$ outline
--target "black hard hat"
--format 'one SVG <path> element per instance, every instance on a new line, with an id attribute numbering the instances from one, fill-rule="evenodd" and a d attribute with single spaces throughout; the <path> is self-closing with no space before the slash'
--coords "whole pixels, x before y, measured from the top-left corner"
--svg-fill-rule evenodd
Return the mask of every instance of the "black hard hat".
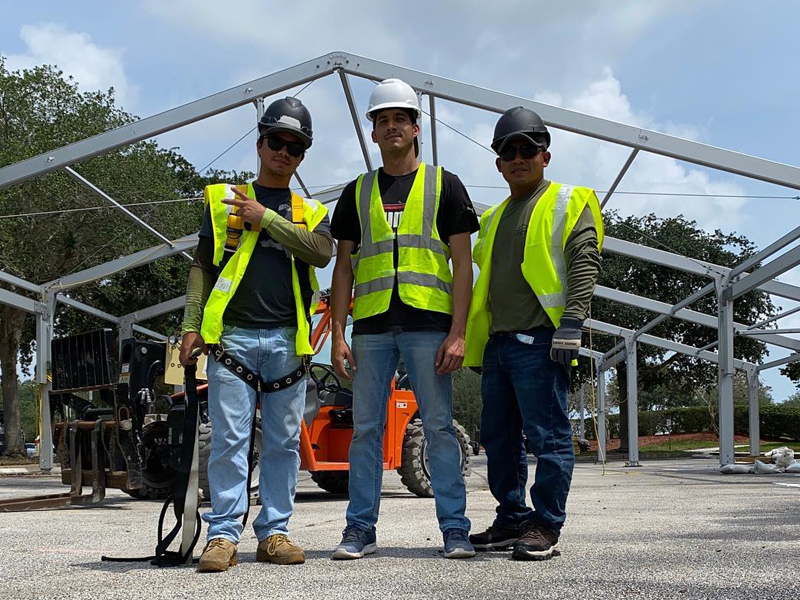
<path id="1" fill-rule="evenodd" d="M 307 150 L 313 142 L 312 122 L 310 113 L 300 100 L 294 97 L 286 97 L 270 104 L 266 109 L 258 124 L 259 136 L 272 132 L 283 131 L 293 134 L 304 144 Z"/>
<path id="2" fill-rule="evenodd" d="M 520 106 L 509 109 L 502 114 L 495 127 L 493 140 L 491 146 L 494 151 L 499 154 L 507 141 L 521 135 L 526 137 L 538 145 L 544 145 L 545 149 L 549 147 L 551 140 L 550 135 L 540 116 L 536 112 Z"/>

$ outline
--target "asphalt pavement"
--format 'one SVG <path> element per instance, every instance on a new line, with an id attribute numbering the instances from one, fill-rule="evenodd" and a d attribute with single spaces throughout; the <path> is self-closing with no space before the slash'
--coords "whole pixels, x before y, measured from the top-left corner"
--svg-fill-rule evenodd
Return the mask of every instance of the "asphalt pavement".
<path id="1" fill-rule="evenodd" d="M 396 473 L 385 474 L 376 555 L 352 562 L 331 561 L 329 554 L 341 537 L 347 500 L 319 490 L 306 473 L 301 473 L 290 537 L 307 551 L 307 563 L 295 566 L 266 565 L 255 561 L 256 540 L 249 524 L 239 547 L 240 564 L 223 574 L 200 574 L 190 567 L 159 569 L 144 563 L 102 563 L 99 556 L 138 556 L 153 553 L 160 502 L 134 500 L 113 489 L 99 506 L 19 513 L 0 513 L 0 599 L 173 599 L 320 598 L 324 599 L 425 598 L 469 599 L 474 598 L 621 599 L 744 599 L 775 600 L 800 598 L 800 477 L 793 475 L 720 475 L 713 460 L 686 459 L 679 461 L 653 461 L 640 468 L 626 468 L 618 462 L 604 467 L 590 463 L 577 463 L 568 505 L 568 519 L 560 541 L 561 555 L 546 562 L 511 561 L 510 553 L 481 553 L 472 560 L 445 560 L 432 499 L 419 498 L 405 491 Z M 468 513 L 475 530 L 482 530 L 492 522 L 495 504 L 487 485 L 485 457 L 473 457 L 474 473 L 468 480 Z M 0 476 L 0 498 L 67 491 L 53 475 Z M 248 520 L 251 524 L 259 508 L 253 506 Z"/>

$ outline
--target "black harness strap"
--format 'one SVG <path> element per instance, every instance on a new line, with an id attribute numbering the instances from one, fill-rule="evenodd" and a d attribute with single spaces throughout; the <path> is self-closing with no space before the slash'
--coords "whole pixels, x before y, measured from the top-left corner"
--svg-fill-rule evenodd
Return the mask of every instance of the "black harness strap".
<path id="1" fill-rule="evenodd" d="M 188 520 L 184 523 L 183 509 L 190 477 L 195 443 L 197 436 L 196 425 L 199 412 L 199 401 L 197 395 L 196 366 L 189 366 L 185 368 L 186 392 L 186 408 L 185 408 L 180 461 L 173 494 L 166 499 L 161 511 L 158 524 L 158 542 L 153 556 L 132 558 L 120 558 L 101 556 L 101 561 L 114 562 L 143 562 L 150 561 L 154 566 L 165 567 L 185 565 L 191 556 L 199 538 L 202 528 L 199 510 L 195 511 L 195 533 L 190 547 L 182 554 L 178 551 L 167 550 L 178 535 L 184 525 L 189 526 Z M 172 530 L 164 537 L 163 533 L 165 517 L 170 504 L 173 504 L 176 523 Z"/>
<path id="2" fill-rule="evenodd" d="M 219 343 L 208 347 L 216 360 L 231 372 L 256 391 L 266 393 L 277 392 L 290 387 L 302 380 L 307 375 L 307 364 L 305 360 L 299 368 L 288 374 L 275 380 L 266 382 L 262 380 L 254 373 L 234 357 L 227 353 Z"/>

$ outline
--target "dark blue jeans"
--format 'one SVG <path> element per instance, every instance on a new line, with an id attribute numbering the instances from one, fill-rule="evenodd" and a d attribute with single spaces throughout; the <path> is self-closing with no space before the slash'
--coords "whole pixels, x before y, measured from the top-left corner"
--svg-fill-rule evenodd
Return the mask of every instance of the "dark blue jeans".
<path id="1" fill-rule="evenodd" d="M 567 369 L 549 359 L 553 329 L 538 328 L 522 334 L 500 334 L 491 337 L 484 352 L 482 383 L 483 406 L 481 424 L 481 442 L 486 451 L 488 462 L 488 478 L 490 489 L 498 503 L 495 525 L 506 528 L 516 528 L 529 521 L 559 532 L 566 518 L 565 510 L 574 464 L 573 434 L 567 411 L 567 398 L 569 375 Z M 527 458 L 523 440 L 523 430 L 528 440 L 530 449 L 537 458 L 535 482 L 530 491 L 533 509 L 526 505 L 526 487 L 528 475 Z"/>

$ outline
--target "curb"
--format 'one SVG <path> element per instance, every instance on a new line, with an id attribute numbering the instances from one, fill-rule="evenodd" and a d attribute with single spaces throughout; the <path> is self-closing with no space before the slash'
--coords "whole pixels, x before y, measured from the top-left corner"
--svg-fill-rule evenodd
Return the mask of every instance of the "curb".
<path id="1" fill-rule="evenodd" d="M 31 464 L 29 465 L 8 466 L 0 467 L 0 476 L 9 475 L 60 475 L 61 469 L 59 465 L 54 465 L 52 469 L 48 472 L 41 470 L 38 464 Z"/>

